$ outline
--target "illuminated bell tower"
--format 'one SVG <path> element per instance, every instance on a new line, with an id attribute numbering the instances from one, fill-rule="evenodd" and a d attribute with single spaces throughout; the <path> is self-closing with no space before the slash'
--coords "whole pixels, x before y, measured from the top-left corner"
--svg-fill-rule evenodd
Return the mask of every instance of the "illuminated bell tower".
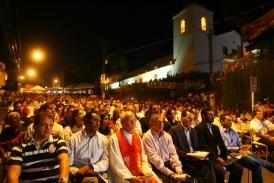
<path id="1" fill-rule="evenodd" d="M 203 6 L 195 4 L 196 5 L 192 4 L 184 9 L 179 13 L 173 17 L 173 58 L 175 61 L 173 71 L 174 74 L 186 73 L 192 71 L 209 71 L 209 62 L 212 52 L 211 45 L 211 36 L 213 28 L 213 12 L 206 9 Z"/>

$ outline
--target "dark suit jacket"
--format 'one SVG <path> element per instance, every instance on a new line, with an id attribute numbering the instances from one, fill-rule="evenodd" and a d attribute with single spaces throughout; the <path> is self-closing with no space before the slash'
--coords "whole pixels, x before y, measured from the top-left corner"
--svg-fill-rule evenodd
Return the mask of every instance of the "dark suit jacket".
<path id="1" fill-rule="evenodd" d="M 190 152 L 190 149 L 188 143 L 187 138 L 185 134 L 183 126 L 181 124 L 177 124 L 179 125 L 172 126 L 169 131 L 170 135 L 172 136 L 173 142 L 176 148 L 178 154 L 181 161 L 183 161 L 188 158 L 190 158 L 185 155 Z M 200 150 L 197 134 L 196 130 L 192 128 L 190 132 L 191 141 L 192 145 L 194 151 Z"/>
<path id="2" fill-rule="evenodd" d="M 214 168 L 215 166 L 216 161 L 212 160 L 211 159 L 207 161 L 194 158 L 186 155 L 190 151 L 186 136 L 184 130 L 183 126 L 179 124 L 170 128 L 169 132 L 171 135 L 178 154 L 181 161 L 183 165 L 183 170 L 185 171 L 200 182 L 216 183 L 216 177 Z M 199 141 L 198 140 L 197 132 L 193 127 L 190 132 L 191 141 L 194 152 L 195 151 L 201 150 Z M 218 182 L 223 182 L 222 175 L 223 176 L 222 174 L 220 179 L 222 179 Z M 220 172 L 223 173 L 222 172 L 218 170 L 218 175 Z"/>
<path id="3" fill-rule="evenodd" d="M 195 127 L 196 131 L 197 129 L 198 136 L 198 140 L 201 146 L 201 148 L 202 150 L 210 152 L 210 154 L 213 159 L 217 159 L 218 157 L 218 151 L 217 146 L 218 146 L 221 152 L 220 157 L 224 158 L 222 159 L 228 159 L 226 158 L 229 153 L 225 145 L 221 136 L 219 127 L 216 125 L 212 124 L 212 127 L 211 127 L 213 135 L 211 133 L 206 123 L 202 122 Z"/>

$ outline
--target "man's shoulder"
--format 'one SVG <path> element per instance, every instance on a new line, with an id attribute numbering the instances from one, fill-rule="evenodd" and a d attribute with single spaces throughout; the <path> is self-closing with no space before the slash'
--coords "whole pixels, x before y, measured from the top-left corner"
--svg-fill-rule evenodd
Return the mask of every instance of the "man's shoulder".
<path id="1" fill-rule="evenodd" d="M 195 128 L 197 129 L 202 128 L 206 128 L 207 126 L 208 125 L 204 122 L 200 122 L 202 123 L 197 124 Z"/>
<path id="2" fill-rule="evenodd" d="M 214 124 L 211 124 L 212 127 L 220 129 L 218 125 Z"/>
<path id="3" fill-rule="evenodd" d="M 200 123 L 197 125 L 196 125 L 194 129 L 198 132 L 196 133 L 200 133 L 206 131 L 207 127 L 206 123 L 202 122 Z"/>
<path id="4" fill-rule="evenodd" d="M 29 137 L 28 138 L 24 138 L 19 142 L 13 145 L 12 149 L 14 149 L 12 150 L 16 149 L 16 151 L 24 151 L 25 148 L 30 146 L 34 145 L 33 139 Z"/>
<path id="5" fill-rule="evenodd" d="M 65 141 L 62 137 L 58 136 L 54 136 L 52 134 L 49 138 L 47 143 L 52 143 L 56 145 L 59 145 L 57 144 L 61 145 L 65 145 Z"/>
<path id="6" fill-rule="evenodd" d="M 143 139 L 145 139 L 150 138 L 148 137 L 152 135 L 151 130 L 146 131 L 143 135 L 142 138 Z"/>
<path id="7" fill-rule="evenodd" d="M 64 129 L 62 125 L 58 123 L 54 122 L 54 127 L 59 129 L 62 130 Z"/>
<path id="8" fill-rule="evenodd" d="M 102 140 L 103 141 L 108 141 L 108 138 L 103 134 L 98 131 L 96 133 L 98 137 L 98 139 Z"/>
<path id="9" fill-rule="evenodd" d="M 173 132 L 180 131 L 182 130 L 182 126 L 179 124 L 175 125 L 170 127 L 169 131 Z"/>
<path id="10" fill-rule="evenodd" d="M 254 118 L 250 120 L 250 123 L 260 123 L 262 121 L 258 120 L 260 119 Z"/>
<path id="11" fill-rule="evenodd" d="M 114 133 L 109 137 L 108 141 L 109 139 L 109 142 L 113 141 L 117 141 L 118 139 L 117 135 L 118 134 Z"/>

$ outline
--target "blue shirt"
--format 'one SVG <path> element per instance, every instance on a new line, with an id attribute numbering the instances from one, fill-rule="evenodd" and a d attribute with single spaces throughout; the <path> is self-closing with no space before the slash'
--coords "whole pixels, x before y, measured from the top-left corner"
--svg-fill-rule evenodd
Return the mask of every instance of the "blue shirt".
<path id="1" fill-rule="evenodd" d="M 238 152 L 240 148 L 240 147 L 242 144 L 240 141 L 240 139 L 237 133 L 237 132 L 230 128 L 226 129 L 224 127 L 221 131 L 221 135 L 226 147 L 227 147 L 228 150 L 232 152 Z"/>

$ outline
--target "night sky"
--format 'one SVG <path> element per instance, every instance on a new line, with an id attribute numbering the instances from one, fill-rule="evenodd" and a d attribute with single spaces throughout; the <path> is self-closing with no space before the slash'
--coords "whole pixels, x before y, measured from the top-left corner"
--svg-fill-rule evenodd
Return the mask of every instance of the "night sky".
<path id="1" fill-rule="evenodd" d="M 65 71 L 65 83 L 79 82 L 83 81 L 90 82 L 98 81 L 98 77 L 101 72 L 101 64 L 104 57 L 108 58 L 109 61 L 123 59 L 128 60 L 128 69 L 132 70 L 145 65 L 148 62 L 160 57 L 172 54 L 172 17 L 178 13 L 189 3 L 194 1 L 189 0 L 135 1 L 85 1 L 45 0 L 41 1 L 27 0 L 1 0 L 2 5 L 0 10 L 2 19 L 7 19 L 9 23 L 2 23 L 1 32 L 1 38 L 0 55 L 2 60 L 8 59 L 7 47 L 4 31 L 10 23 L 18 25 L 9 31 L 19 36 L 21 50 L 18 54 L 22 56 L 22 65 L 25 67 L 32 65 L 40 71 L 39 80 L 44 84 L 50 83 L 55 76 L 61 76 L 62 71 Z M 238 28 L 242 24 L 270 9 L 273 7 L 273 0 L 252 0 L 251 4 L 245 1 L 241 3 L 239 0 L 201 0 L 196 2 L 202 2 L 203 5 L 214 12 L 214 20 L 216 23 L 216 31 L 222 32 L 233 27 Z M 46 60 L 40 64 L 36 64 L 32 62 L 28 55 L 30 50 L 35 47 L 39 47 L 45 50 L 47 54 Z M 10 14 L 15 16 L 6 16 Z"/>

